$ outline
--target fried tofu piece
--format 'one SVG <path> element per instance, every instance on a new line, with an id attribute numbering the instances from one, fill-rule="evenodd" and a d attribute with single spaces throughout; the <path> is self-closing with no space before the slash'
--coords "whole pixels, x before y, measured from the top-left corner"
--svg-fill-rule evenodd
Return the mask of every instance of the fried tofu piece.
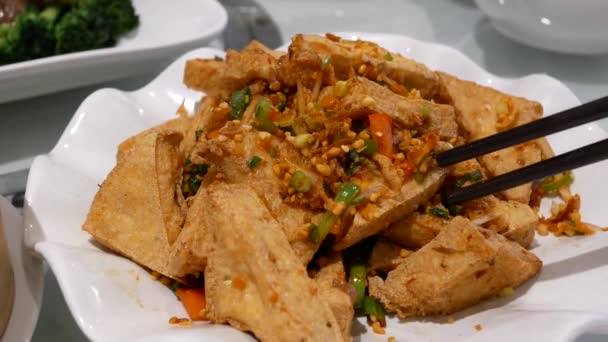
<path id="1" fill-rule="evenodd" d="M 187 61 L 184 73 L 184 83 L 190 88 L 202 91 L 211 96 L 217 96 L 223 99 L 229 99 L 233 92 L 248 85 L 250 83 L 257 80 L 263 80 L 270 83 L 276 80 L 277 76 L 277 67 L 278 61 L 274 54 L 267 48 L 257 41 L 253 41 L 240 52 L 230 49 L 227 51 L 225 61 L 219 61 L 208 59 L 196 59 Z"/>
<path id="2" fill-rule="evenodd" d="M 230 109 L 228 105 L 224 103 L 224 107 L 220 107 L 221 100 L 217 97 L 211 96 L 204 96 L 196 110 L 187 131 L 184 134 L 184 138 L 180 146 L 185 155 L 189 154 L 198 140 L 203 136 L 221 128 L 228 120 Z"/>
<path id="3" fill-rule="evenodd" d="M 423 214 L 415 212 L 401 220 L 396 221 L 388 228 L 382 232 L 383 236 L 405 247 L 412 249 L 417 249 L 424 246 L 435 238 L 450 222 L 446 220 L 429 214 Z"/>
<path id="4" fill-rule="evenodd" d="M 185 136 L 189 129 L 192 122 L 192 118 L 185 116 L 181 116 L 176 118 L 169 120 L 130 137 L 125 140 L 119 144 L 116 157 L 117 161 L 125 156 L 133 146 L 145 136 L 153 132 L 168 131 L 174 131 L 179 133 Z"/>
<path id="5" fill-rule="evenodd" d="M 225 62 L 220 60 L 196 58 L 186 61 L 183 79 L 184 84 L 189 88 L 207 93 L 209 95 L 223 95 L 227 92 L 224 86 L 223 82 L 225 82 L 224 74 L 227 69 Z M 219 87 L 214 90 L 215 85 L 223 85 Z M 229 90 L 235 85 L 229 85 Z"/>
<path id="6" fill-rule="evenodd" d="M 174 243 L 171 247 L 169 256 L 168 267 L 171 271 L 171 273 L 179 277 L 185 277 L 188 275 L 197 275 L 203 273 L 206 268 L 210 245 L 209 236 L 209 227 L 205 216 L 206 207 L 209 197 L 208 190 L 202 187 L 196 194 L 187 212 L 184 225 L 181 232 Z"/>
<path id="7" fill-rule="evenodd" d="M 205 212 L 210 224 L 211 248 L 205 273 L 205 289 L 207 302 L 206 315 L 213 323 L 228 323 L 242 331 L 250 331 L 263 341 L 344 341 L 342 331 L 331 308 L 323 299 L 319 285 L 308 277 L 305 267 L 294 253 L 279 224 L 267 209 L 262 199 L 250 188 L 244 185 L 232 185 L 216 183 L 209 186 L 209 196 Z"/>
<path id="8" fill-rule="evenodd" d="M 376 112 L 384 113 L 390 116 L 396 124 L 405 128 L 419 128 L 423 131 L 435 131 L 441 139 L 450 142 L 454 142 L 458 135 L 458 127 L 454 110 L 452 106 L 440 104 L 421 99 L 409 99 L 393 92 L 377 83 L 363 77 L 355 77 L 348 80 L 348 91 L 345 96 L 340 99 L 334 109 L 337 117 L 361 118 Z M 326 98 L 334 97 L 334 87 L 326 87 L 321 93 L 319 102 L 330 102 Z M 428 112 L 428 119 L 425 119 L 425 112 Z"/>
<path id="9" fill-rule="evenodd" d="M 493 195 L 489 195 L 463 203 L 461 213 L 468 218 L 487 228 L 508 238 L 518 243 L 524 248 L 528 248 L 531 244 L 534 238 L 536 228 L 539 222 L 538 216 L 529 205 L 514 201 L 508 201 L 502 200 Z M 482 166 L 474 159 L 473 159 L 450 166 L 450 172 L 456 179 L 472 172 L 479 170 L 483 173 Z"/>
<path id="10" fill-rule="evenodd" d="M 387 238 L 381 237 L 375 243 L 371 254 L 367 264 L 368 269 L 372 274 L 380 272 L 387 272 L 392 270 L 404 261 L 413 251 L 406 249 L 400 245 L 393 242 Z"/>
<path id="11" fill-rule="evenodd" d="M 482 86 L 473 82 L 465 81 L 445 73 L 438 71 L 442 86 L 442 98 L 455 107 L 457 120 L 468 142 L 474 141 L 501 131 L 539 119 L 543 116 L 543 109 L 540 103 L 500 92 L 492 88 Z M 538 140 L 503 149 L 486 155 L 479 158 L 481 163 L 491 176 L 497 176 L 528 165 L 534 164 L 549 156 L 550 149 L 544 138 Z M 531 185 L 527 184 L 501 192 L 501 196 L 506 199 L 528 204 L 531 196 Z"/>
<path id="12" fill-rule="evenodd" d="M 346 233 L 333 247 L 337 250 L 341 250 L 354 244 L 387 228 L 390 224 L 403 218 L 414 211 L 420 204 L 429 200 L 440 188 L 447 174 L 447 169 L 436 169 L 430 171 L 422 183 L 412 179 L 406 181 L 395 195 L 384 197 L 376 203 L 369 203 L 363 208 L 357 211 L 352 219 L 352 223 L 349 227 Z"/>
<path id="13" fill-rule="evenodd" d="M 336 79 L 344 80 L 348 78 L 355 72 L 359 72 L 374 81 L 381 75 L 385 76 L 406 87 L 418 89 L 424 98 L 431 99 L 437 94 L 439 87 L 439 80 L 436 74 L 424 65 L 395 53 L 391 53 L 374 43 L 363 41 L 352 41 L 344 40 L 330 34 L 325 37 L 316 35 L 300 35 L 293 36 L 289 49 L 288 61 L 290 65 L 286 68 L 282 66 L 285 71 L 280 73 L 281 81 L 290 86 L 294 86 L 298 77 L 304 77 L 308 75 L 296 75 L 304 67 L 309 75 L 315 72 L 322 72 L 322 60 L 328 57 Z"/>
<path id="14" fill-rule="evenodd" d="M 318 273 L 315 275 L 314 279 L 318 284 L 323 302 L 327 303 L 334 314 L 341 330 L 344 341 L 352 341 L 352 323 L 354 316 L 354 304 L 352 298 L 347 292 L 348 286 L 346 280 L 346 274 L 341 255 L 337 252 L 327 260 L 327 264 L 322 266 Z"/>
<path id="15" fill-rule="evenodd" d="M 483 220 L 479 224 L 486 228 L 520 244 L 523 248 L 528 248 L 534 239 L 536 227 L 539 221 L 537 214 L 527 205 L 518 202 L 500 200 L 493 196 L 487 196 L 481 199 L 466 203 L 462 212 L 468 218 L 474 220 Z M 432 215 L 415 212 L 405 218 L 390 225 L 382 234 L 387 238 L 407 248 L 416 249 L 422 247 L 431 241 L 448 225 L 449 221 Z"/>
<path id="16" fill-rule="evenodd" d="M 456 217 L 439 234 L 435 239 L 411 255 L 383 280 L 379 277 L 370 277 L 369 282 L 370 295 L 380 300 L 389 312 L 396 312 L 400 318 L 441 314 L 450 314 L 498 294 L 501 290 L 508 287 L 515 288 L 536 274 L 543 264 L 537 257 L 520 246 L 493 232 L 473 225 L 466 218 Z"/>
<path id="17" fill-rule="evenodd" d="M 320 197 L 314 194 L 323 194 L 322 183 L 316 181 L 321 179 L 314 169 L 309 160 L 305 158 L 288 143 L 281 139 L 270 136 L 266 136 L 257 131 L 229 122 L 220 132 L 223 137 L 201 142 L 193 153 L 201 156 L 212 166 L 215 173 L 220 175 L 226 183 L 249 185 L 263 199 L 272 214 L 279 222 L 295 252 L 301 259 L 303 264 L 309 263 L 319 246 L 308 239 L 308 226 L 317 211 L 301 206 L 290 205 L 286 203 L 281 192 L 283 179 L 278 177 L 273 169 L 273 160 L 284 161 L 299 170 L 303 170 L 313 181 L 314 185 L 310 193 L 312 197 Z M 254 156 L 258 156 L 263 160 L 253 169 L 248 167 L 246 162 Z M 273 158 L 270 152 L 272 145 L 278 154 Z M 235 135 L 240 135 L 241 139 L 234 139 Z M 320 204 L 322 209 L 323 200 L 319 199 Z M 206 177 L 214 177 L 211 172 Z"/>
<path id="18" fill-rule="evenodd" d="M 185 216 L 185 211 L 178 199 L 179 194 L 176 190 L 179 184 L 177 177 L 181 175 L 178 147 L 183 135 L 179 132 L 150 130 L 145 134 L 139 135 L 130 142 L 131 146 L 124 153 L 101 186 L 94 199 L 83 229 L 91 234 L 102 245 L 150 269 L 172 278 L 176 278 L 168 266 L 168 258 L 171 245 L 179 235 Z"/>

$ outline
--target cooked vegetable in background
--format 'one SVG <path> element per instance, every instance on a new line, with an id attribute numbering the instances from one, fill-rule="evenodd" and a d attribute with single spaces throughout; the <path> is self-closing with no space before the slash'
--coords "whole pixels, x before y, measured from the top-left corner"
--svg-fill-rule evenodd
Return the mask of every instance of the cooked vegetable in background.
<path id="1" fill-rule="evenodd" d="M 11 21 L 0 23 L 0 65 L 19 62 L 61 54 L 114 46 L 119 38 L 138 26 L 139 20 L 130 0 L 60 0 L 62 1 L 44 2 L 39 1 L 22 7 L 22 12 L 17 15 L 12 13 Z"/>

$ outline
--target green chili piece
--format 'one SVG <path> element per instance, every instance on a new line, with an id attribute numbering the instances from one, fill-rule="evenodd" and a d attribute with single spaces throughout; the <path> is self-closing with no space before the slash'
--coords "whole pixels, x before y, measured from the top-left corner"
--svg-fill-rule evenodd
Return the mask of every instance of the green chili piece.
<path id="1" fill-rule="evenodd" d="M 256 106 L 255 115 L 255 122 L 253 126 L 257 129 L 261 131 L 265 131 L 270 133 L 274 133 L 279 129 L 270 118 L 269 115 L 272 105 L 270 101 L 266 97 L 261 97 L 258 102 Z"/>
<path id="2" fill-rule="evenodd" d="M 455 187 L 461 188 L 467 181 L 475 182 L 479 181 L 483 179 L 483 175 L 479 169 L 471 172 L 467 173 L 460 177 L 456 179 L 455 184 L 454 182 Z"/>
<path id="3" fill-rule="evenodd" d="M 554 182 L 544 183 L 540 185 L 540 189 L 545 193 L 549 193 L 557 190 L 561 188 L 562 187 L 569 185 L 573 182 L 573 178 L 571 174 L 569 173 L 565 173 L 563 177 L 557 181 Z"/>
<path id="4" fill-rule="evenodd" d="M 363 307 L 365 294 L 367 285 L 367 270 L 365 264 L 354 264 L 350 266 L 349 283 L 355 288 L 356 296 L 354 307 L 358 309 Z"/>
<path id="5" fill-rule="evenodd" d="M 369 140 L 365 140 L 365 146 L 364 150 L 361 151 L 361 154 L 368 157 L 372 155 L 377 152 L 378 148 L 378 147 L 377 143 L 373 140 L 367 139 Z"/>
<path id="6" fill-rule="evenodd" d="M 449 211 L 446 210 L 439 207 L 433 207 L 428 210 L 428 213 L 434 216 L 444 219 L 449 219 L 450 214 Z"/>
<path id="7" fill-rule="evenodd" d="M 349 204 L 355 199 L 357 195 L 360 191 L 360 187 L 356 184 L 351 182 L 345 182 L 340 185 L 334 201 L 339 202 L 343 202 Z"/>
<path id="8" fill-rule="evenodd" d="M 234 92 L 230 103 L 232 108 L 230 114 L 234 119 L 240 120 L 244 112 L 249 104 L 251 100 L 251 93 L 250 88 L 246 87 Z"/>
<path id="9" fill-rule="evenodd" d="M 317 243 L 321 243 L 325 238 L 331 229 L 336 223 L 339 217 L 328 211 L 323 213 L 321 217 L 318 225 L 310 224 L 309 229 L 309 238 L 312 242 Z"/>
<path id="10" fill-rule="evenodd" d="M 385 316 L 385 312 L 383 306 L 374 298 L 369 296 L 365 296 L 363 302 L 363 307 L 364 313 L 373 321 L 374 319 L 371 317 L 375 317 L 375 320 L 378 321 L 384 327 L 386 323 Z"/>
<path id="11" fill-rule="evenodd" d="M 254 169 L 262 160 L 263 159 L 258 156 L 253 156 L 252 158 L 248 160 L 246 164 L 250 169 Z"/>

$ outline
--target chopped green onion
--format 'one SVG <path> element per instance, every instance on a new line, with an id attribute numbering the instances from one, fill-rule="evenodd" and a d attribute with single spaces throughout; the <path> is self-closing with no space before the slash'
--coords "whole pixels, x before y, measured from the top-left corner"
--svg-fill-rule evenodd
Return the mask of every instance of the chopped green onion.
<path id="1" fill-rule="evenodd" d="M 328 211 L 323 213 L 321 217 L 318 225 L 310 224 L 309 229 L 309 239 L 315 243 L 319 243 L 323 241 L 331 229 L 336 223 L 339 217 Z"/>
<path id="2" fill-rule="evenodd" d="M 323 58 L 322 57 L 321 64 L 321 69 L 326 69 L 330 64 L 330 56 L 328 55 Z"/>
<path id="3" fill-rule="evenodd" d="M 246 87 L 234 92 L 230 103 L 232 108 L 230 114 L 234 119 L 240 120 L 251 100 L 251 93 L 250 88 Z"/>
<path id="4" fill-rule="evenodd" d="M 215 61 L 224 61 L 224 59 L 222 57 L 215 55 L 214 58 Z"/>
<path id="5" fill-rule="evenodd" d="M 393 56 L 389 53 L 387 53 L 384 57 L 385 60 L 387 61 L 391 61 L 393 60 Z"/>
<path id="6" fill-rule="evenodd" d="M 189 157 L 188 157 L 185 159 L 184 166 L 190 166 L 192 163 Z"/>
<path id="7" fill-rule="evenodd" d="M 467 173 L 460 177 L 456 179 L 455 184 L 454 182 L 455 187 L 461 188 L 465 183 L 469 181 L 474 182 L 480 181 L 483 177 L 482 172 L 478 169 L 471 172 Z"/>
<path id="8" fill-rule="evenodd" d="M 308 133 L 303 133 L 305 134 L 298 134 L 295 138 L 294 143 L 295 147 L 299 148 L 303 148 L 307 146 L 308 143 L 310 138 L 312 135 Z"/>
<path id="9" fill-rule="evenodd" d="M 356 296 L 354 307 L 358 309 L 364 306 L 364 300 L 367 284 L 367 270 L 365 264 L 354 264 L 350 266 L 349 283 L 355 288 Z"/>
<path id="10" fill-rule="evenodd" d="M 387 83 L 383 80 L 376 80 L 376 83 L 382 86 L 385 86 L 386 84 Z"/>
<path id="11" fill-rule="evenodd" d="M 266 97 L 261 97 L 256 105 L 255 116 L 256 121 L 253 126 L 257 129 L 261 131 L 265 131 L 270 133 L 274 133 L 279 129 L 270 118 L 269 115 L 272 105 L 270 101 Z"/>
<path id="12" fill-rule="evenodd" d="M 449 219 L 450 214 L 449 211 L 446 210 L 439 207 L 433 207 L 428 210 L 428 213 L 434 216 L 445 219 Z"/>
<path id="13" fill-rule="evenodd" d="M 203 134 L 203 130 L 196 130 L 195 133 L 195 141 L 198 141 L 202 135 Z"/>
<path id="14" fill-rule="evenodd" d="M 561 188 L 562 187 L 569 185 L 573 182 L 573 178 L 571 174 L 569 173 L 565 173 L 563 177 L 557 181 L 553 182 L 549 182 L 547 183 L 543 182 L 540 186 L 540 189 L 545 193 L 549 193 L 557 190 Z"/>
<path id="15" fill-rule="evenodd" d="M 277 154 L 277 150 L 273 145 L 270 149 L 270 154 L 271 158 L 276 158 L 278 153 Z"/>
<path id="16" fill-rule="evenodd" d="M 339 202 L 343 202 L 349 204 L 352 202 L 360 191 L 360 187 L 356 184 L 351 182 L 345 182 L 340 185 L 334 201 Z"/>
<path id="17" fill-rule="evenodd" d="M 263 159 L 258 156 L 253 156 L 252 158 L 248 160 L 246 164 L 250 169 L 254 169 L 262 160 Z"/>
<path id="18" fill-rule="evenodd" d="M 299 170 L 292 175 L 290 182 L 290 186 L 294 189 L 299 192 L 307 192 L 311 190 L 312 186 L 312 182 L 311 178 L 306 175 L 303 171 Z"/>
<path id="19" fill-rule="evenodd" d="M 386 323 L 385 316 L 385 312 L 383 306 L 374 298 L 369 296 L 365 296 L 363 302 L 363 309 L 365 314 L 373 321 L 378 321 L 384 327 Z"/>
<path id="20" fill-rule="evenodd" d="M 424 105 L 421 110 L 421 111 L 423 118 L 423 119 L 427 120 L 430 116 L 431 112 L 431 107 L 428 105 Z"/>
<path id="21" fill-rule="evenodd" d="M 377 152 L 378 148 L 378 147 L 377 143 L 373 140 L 367 139 L 369 140 L 365 140 L 365 147 L 361 152 L 362 155 L 366 156 L 370 156 Z"/>
<path id="22" fill-rule="evenodd" d="M 337 81 L 334 87 L 334 95 L 337 97 L 344 97 L 348 92 L 348 85 L 347 81 Z"/>

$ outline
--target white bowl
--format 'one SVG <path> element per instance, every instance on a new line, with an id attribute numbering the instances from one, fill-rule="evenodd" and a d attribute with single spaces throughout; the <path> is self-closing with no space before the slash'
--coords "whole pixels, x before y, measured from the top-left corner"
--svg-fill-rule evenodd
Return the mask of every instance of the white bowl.
<path id="1" fill-rule="evenodd" d="M 480 9 L 489 16 L 495 28 L 506 36 L 516 41 L 539 48 L 560 52 L 585 55 L 604 53 L 608 53 L 608 1 L 601 0 L 475 0 Z"/>

